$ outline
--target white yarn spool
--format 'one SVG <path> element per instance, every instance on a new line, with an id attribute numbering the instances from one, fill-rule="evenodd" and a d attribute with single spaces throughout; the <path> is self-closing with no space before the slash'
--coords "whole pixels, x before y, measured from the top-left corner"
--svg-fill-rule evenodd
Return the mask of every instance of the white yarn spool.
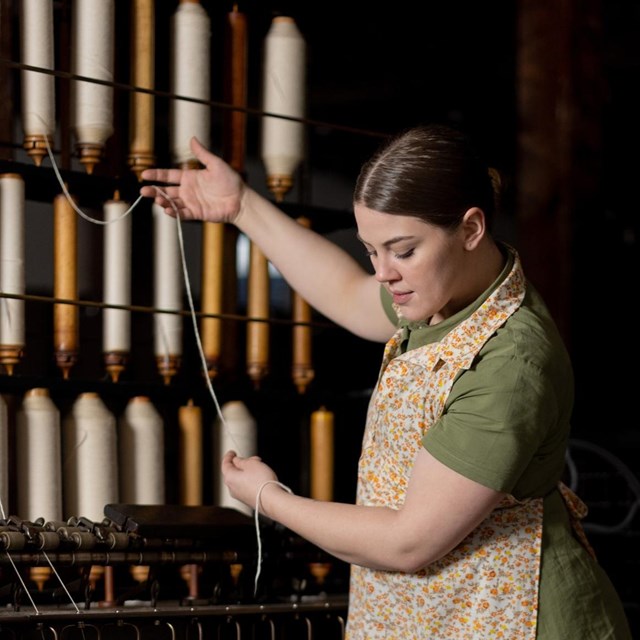
<path id="1" fill-rule="evenodd" d="M 255 420 L 244 403 L 240 401 L 231 401 L 224 404 L 221 408 L 221 413 L 225 424 L 223 425 L 220 419 L 216 420 L 214 438 L 214 457 L 216 473 L 215 479 L 216 489 L 216 505 L 230 507 L 250 515 L 253 509 L 231 497 L 219 471 L 219 464 L 222 456 L 229 450 L 233 450 L 242 457 L 249 457 L 257 454 L 257 426 Z"/>
<path id="2" fill-rule="evenodd" d="M 138 396 L 131 399 L 128 403 L 118 425 L 118 440 L 120 479 L 120 498 L 124 503 L 137 504 L 165 504 L 164 436 L 164 427 L 162 418 L 148 397 Z"/>
<path id="3" fill-rule="evenodd" d="M 62 517 L 62 484 L 60 415 L 46 388 L 35 388 L 26 392 L 16 416 L 16 459 L 17 481 L 17 503 L 18 515 L 23 519 L 34 521 L 40 517 L 48 521 L 60 521 Z"/>
<path id="4" fill-rule="evenodd" d="M 154 307 L 158 309 L 178 311 L 182 309 L 182 273 L 176 221 L 165 213 L 163 208 L 154 204 L 152 208 L 153 213 L 154 245 Z M 155 353 L 160 362 L 182 354 L 182 318 L 179 314 L 163 313 L 154 313 L 155 339 Z"/>
<path id="5" fill-rule="evenodd" d="M 5 174 L 0 177 L 0 292 L 22 295 L 25 290 L 24 264 L 25 260 L 25 233 L 24 228 L 25 206 L 25 192 L 24 181 L 21 176 L 14 174 Z M 0 346 L 13 347 L 14 352 L 19 353 L 24 345 L 24 301 L 16 299 L 0 298 Z"/>
<path id="6" fill-rule="evenodd" d="M 21 45 L 22 62 L 26 65 L 53 70 L 55 66 L 54 49 L 53 3 L 40 0 L 22 0 L 20 7 Z M 55 114 L 54 75 L 28 70 L 22 70 L 21 75 L 22 101 L 22 123 L 25 140 L 34 136 L 45 136 L 51 140 L 55 132 Z M 41 157 L 46 153 L 46 148 L 42 148 Z"/>
<path id="7" fill-rule="evenodd" d="M 100 523 L 104 518 L 104 506 L 109 503 L 117 503 L 119 494 L 118 489 L 117 446 L 116 420 L 96 392 L 88 392 L 79 395 L 65 419 L 63 429 L 64 519 L 83 516 Z"/>
<path id="8" fill-rule="evenodd" d="M 265 112 L 297 118 L 301 118 L 305 115 L 306 55 L 306 44 L 293 18 L 286 16 L 278 16 L 273 19 L 264 43 L 263 94 L 263 108 Z M 304 123 L 266 116 L 262 120 L 262 143 L 261 152 L 268 179 L 284 182 L 289 189 L 294 172 L 304 157 Z"/>
<path id="9" fill-rule="evenodd" d="M 103 277 L 103 299 L 106 304 L 129 306 L 131 302 L 131 215 L 123 216 L 129 207 L 128 203 L 117 200 L 113 200 L 104 204 L 104 219 L 107 223 L 104 228 Z M 130 349 L 130 311 L 105 308 L 103 318 L 103 353 L 128 353 Z"/>
<path id="10" fill-rule="evenodd" d="M 210 97 L 210 51 L 211 45 L 210 18 L 198 1 L 180 2 L 172 18 L 172 57 L 171 89 L 173 94 L 208 101 Z M 210 144 L 210 105 L 175 99 L 171 102 L 171 146 L 174 163 L 180 165 L 196 161 L 190 149 L 190 139 L 195 135 L 207 148 Z"/>
<path id="11" fill-rule="evenodd" d="M 72 27 L 72 70 L 74 74 L 112 83 L 114 76 L 114 53 L 115 15 L 114 0 L 76 0 L 73 4 Z M 102 148 L 113 132 L 113 88 L 106 85 L 82 81 L 74 81 L 72 85 L 73 89 L 73 126 L 77 144 L 93 150 L 90 156 L 100 155 L 95 152 L 95 148 Z"/>
<path id="12" fill-rule="evenodd" d="M 8 421 L 7 406 L 3 396 L 0 394 L 0 518 L 5 518 L 10 515 L 9 494 L 9 468 Z"/>

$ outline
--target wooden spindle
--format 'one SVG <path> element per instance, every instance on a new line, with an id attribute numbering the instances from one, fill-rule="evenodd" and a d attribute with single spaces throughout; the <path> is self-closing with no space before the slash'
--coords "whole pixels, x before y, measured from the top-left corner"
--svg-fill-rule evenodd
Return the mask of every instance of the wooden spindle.
<path id="1" fill-rule="evenodd" d="M 78 254 L 77 243 L 77 216 L 72 206 L 64 194 L 58 194 L 54 200 L 54 298 L 74 301 L 78 298 L 77 265 Z M 54 308 L 54 353 L 57 366 L 61 369 L 64 378 L 67 379 L 71 368 L 77 363 L 78 355 L 79 321 L 78 307 L 70 303 L 55 303 Z"/>
<path id="2" fill-rule="evenodd" d="M 248 375 L 256 387 L 260 386 L 261 382 L 269 372 L 269 353 L 270 329 L 268 321 L 269 315 L 270 291 L 270 285 L 267 259 L 257 245 L 251 242 L 250 249 L 247 301 L 247 314 L 250 319 L 247 324 L 247 349 L 246 358 Z"/>
<path id="3" fill-rule="evenodd" d="M 203 489 L 202 476 L 203 467 L 202 444 L 202 412 L 200 407 L 195 406 L 191 398 L 186 405 L 179 408 L 180 454 L 180 502 L 184 505 L 193 505 L 197 506 L 202 504 Z"/>
<path id="4" fill-rule="evenodd" d="M 311 497 L 316 500 L 331 501 L 333 497 L 334 451 L 334 414 L 323 406 L 311 415 L 310 435 L 311 447 Z"/>
<path id="5" fill-rule="evenodd" d="M 133 0 L 131 7 L 131 32 L 132 36 L 131 49 L 132 53 L 131 84 L 135 87 L 146 89 L 153 89 L 155 85 L 155 21 L 153 0 Z M 134 91 L 131 95 L 130 126 L 129 165 L 140 180 L 142 170 L 153 166 L 155 162 L 154 131 L 154 96 L 150 93 Z"/>
<path id="6" fill-rule="evenodd" d="M 312 329 L 310 324 L 312 317 L 311 307 L 298 293 L 292 290 L 293 347 L 292 378 L 299 393 L 304 393 L 314 377 L 314 371 L 312 361 Z M 297 219 L 298 223 L 308 228 L 311 226 L 311 221 L 306 217 L 302 216 Z"/>

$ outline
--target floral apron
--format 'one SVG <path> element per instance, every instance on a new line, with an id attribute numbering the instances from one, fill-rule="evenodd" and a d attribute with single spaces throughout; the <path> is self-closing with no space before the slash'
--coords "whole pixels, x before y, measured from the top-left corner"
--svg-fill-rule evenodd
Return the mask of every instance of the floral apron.
<path id="1" fill-rule="evenodd" d="M 352 566 L 347 635 L 347 640 L 475 639 L 504 638 L 510 640 L 535 640 L 536 631 L 543 511 L 542 497 L 520 501 L 507 495 L 485 521 L 451 552 L 417 573 L 382 571 Z M 426 431 L 439 419 L 457 373 L 469 368 L 484 344 L 521 304 L 525 293 L 525 282 L 517 254 L 513 267 L 505 280 L 471 316 L 456 327 L 440 342 L 401 353 L 402 328 L 386 344 L 380 376 L 370 403 L 358 471 L 357 504 L 398 508 L 402 506 L 414 459 Z M 583 516 L 583 504 L 563 485 L 561 491 L 574 519 Z"/>

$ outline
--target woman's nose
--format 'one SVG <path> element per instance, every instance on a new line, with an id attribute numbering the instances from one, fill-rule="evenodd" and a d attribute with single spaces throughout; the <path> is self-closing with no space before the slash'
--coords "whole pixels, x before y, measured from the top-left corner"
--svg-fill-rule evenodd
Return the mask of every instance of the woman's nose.
<path id="1" fill-rule="evenodd" d="M 391 265 L 387 259 L 378 256 L 375 261 L 374 267 L 375 271 L 375 276 L 378 281 L 382 283 L 394 281 L 399 278 L 399 273 Z"/>

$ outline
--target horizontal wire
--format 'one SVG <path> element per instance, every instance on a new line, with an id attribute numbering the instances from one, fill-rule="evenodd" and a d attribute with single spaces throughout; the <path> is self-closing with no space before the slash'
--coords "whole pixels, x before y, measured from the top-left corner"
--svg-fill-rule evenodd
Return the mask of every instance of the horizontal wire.
<path id="1" fill-rule="evenodd" d="M 0 291 L 0 298 L 47 303 L 62 304 L 71 306 L 119 310 L 153 314 L 168 314 L 192 317 L 192 313 L 188 310 L 165 309 L 140 305 L 121 305 L 89 300 L 56 298 L 57 297 L 31 294 L 14 294 Z M 271 324 L 279 324 L 297 326 L 306 326 L 322 328 L 336 328 L 334 324 L 328 322 L 310 321 L 297 321 L 281 318 L 266 318 L 246 316 L 240 314 L 222 313 L 208 313 L 195 311 L 196 317 L 247 322 L 259 322 Z"/>
<path id="2" fill-rule="evenodd" d="M 388 133 L 343 125 L 302 117 L 298 117 L 264 111 L 260 109 L 235 105 L 226 102 L 207 100 L 190 96 L 186 96 L 167 91 L 142 87 L 120 82 L 104 80 L 80 75 L 69 72 L 35 66 L 0 57 L 0 63 L 12 68 L 46 74 L 65 79 L 87 82 L 110 87 L 124 91 L 148 94 L 169 99 L 186 101 L 232 111 L 237 111 L 256 116 L 276 118 L 293 121 L 319 128 L 327 128 L 363 136 L 380 138 L 386 137 Z"/>

